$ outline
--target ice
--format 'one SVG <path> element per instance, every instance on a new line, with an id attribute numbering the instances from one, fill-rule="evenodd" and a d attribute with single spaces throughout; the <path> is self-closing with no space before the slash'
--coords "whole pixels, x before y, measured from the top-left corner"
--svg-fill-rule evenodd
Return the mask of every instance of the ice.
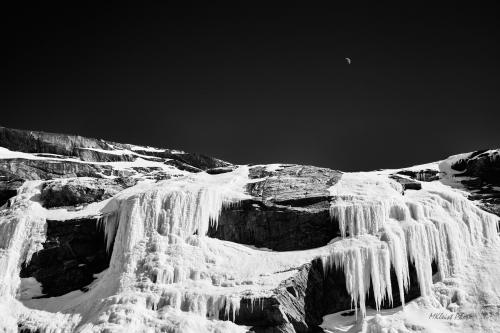
<path id="1" fill-rule="evenodd" d="M 41 182 L 36 181 L 32 182 L 26 182 L 19 190 L 19 195 L 13 198 L 11 208 L 7 211 L 1 211 L 0 222 L 0 297 L 15 296 L 15 294 L 20 282 L 18 271 L 21 263 L 25 261 L 29 262 L 33 254 L 40 249 L 45 238 L 45 220 L 42 212 L 43 210 L 39 204 L 31 199 L 40 193 L 40 188 Z"/>
<path id="2" fill-rule="evenodd" d="M 346 287 L 355 307 L 359 305 L 362 315 L 366 316 L 365 296 L 372 285 L 377 310 L 383 300 L 387 299 L 392 303 L 392 291 L 390 283 L 390 266 L 394 267 L 400 291 L 401 303 L 405 303 L 403 291 L 408 288 L 409 281 L 407 260 L 415 265 L 421 295 L 431 297 L 433 284 L 432 263 L 436 261 L 441 280 L 461 273 L 467 259 L 479 248 L 498 244 L 497 223 L 499 218 L 481 210 L 466 198 L 461 191 L 456 191 L 438 182 L 422 183 L 423 188 L 419 191 L 406 191 L 405 196 L 400 185 L 385 175 L 374 173 L 346 173 L 330 190 L 333 197 L 330 211 L 333 220 L 338 222 L 343 239 L 334 242 L 334 247 L 330 255 L 322 259 L 326 269 L 342 268 L 346 277 Z"/>
<path id="3" fill-rule="evenodd" d="M 224 208 L 249 198 L 245 191 L 246 185 L 254 180 L 248 179 L 248 167 L 242 166 L 231 172 L 217 175 L 203 173 L 191 174 L 172 169 L 177 178 L 156 182 L 145 180 L 107 200 L 72 211 L 64 208 L 46 210 L 37 202 L 42 182 L 27 182 L 11 201 L 11 208 L 0 211 L 0 331 L 15 332 L 19 323 L 30 329 L 46 332 L 120 332 L 124 331 L 209 332 L 244 332 L 248 329 L 234 324 L 242 297 L 250 298 L 252 307 L 262 307 L 262 297 L 269 297 L 280 282 L 293 276 L 299 266 L 320 257 L 326 273 L 340 268 L 346 276 L 346 287 L 356 313 L 351 327 L 368 332 L 418 331 L 419 325 L 430 331 L 445 332 L 453 323 L 439 325 L 423 318 L 433 310 L 478 312 L 478 304 L 500 305 L 500 288 L 494 278 L 500 275 L 500 249 L 497 230 L 498 217 L 483 211 L 467 199 L 467 193 L 452 188 L 444 181 L 422 182 L 422 190 L 404 190 L 401 185 L 388 177 L 389 172 L 344 173 L 339 182 L 330 188 L 332 224 L 338 222 L 341 236 L 323 247 L 302 251 L 276 252 L 210 238 L 205 236 L 210 227 L 217 227 L 219 215 Z M 59 297 L 35 299 L 44 293 L 35 279 L 19 279 L 20 265 L 40 249 L 45 237 L 45 219 L 65 220 L 85 216 L 100 216 L 99 223 L 106 235 L 107 248 L 111 255 L 109 268 L 98 275 L 87 292 L 75 291 Z M 414 264 L 422 298 L 407 305 L 403 295 L 409 286 L 409 263 Z M 380 309 L 382 302 L 393 303 L 393 288 L 398 288 L 403 307 L 390 312 Z M 109 162 L 116 169 L 159 163 L 139 157 L 133 162 Z M 1 149 L 0 158 L 48 158 Z M 377 312 L 366 307 L 366 296 L 372 288 Z M 482 319 L 474 323 L 485 329 L 489 324 Z M 391 268 L 396 275 L 397 287 L 391 279 Z M 438 274 L 433 276 L 432 263 L 437 264 Z M 280 165 L 268 165 L 267 170 L 276 170 Z M 439 167 L 446 167 L 451 161 L 445 160 Z"/>

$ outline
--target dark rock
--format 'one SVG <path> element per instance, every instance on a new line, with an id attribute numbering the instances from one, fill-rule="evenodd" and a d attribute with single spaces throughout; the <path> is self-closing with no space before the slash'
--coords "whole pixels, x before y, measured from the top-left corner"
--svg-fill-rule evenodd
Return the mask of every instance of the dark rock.
<path id="1" fill-rule="evenodd" d="M 29 153 L 53 154 L 78 157 L 85 161 L 102 161 L 97 158 L 105 156 L 108 161 L 113 158 L 104 153 L 101 155 L 91 153 L 82 149 L 83 148 L 103 150 L 109 150 L 126 148 L 126 145 L 102 140 L 72 135 L 50 133 L 12 129 L 0 127 L 0 146 L 5 147 L 11 150 Z"/>
<path id="2" fill-rule="evenodd" d="M 131 154 L 116 154 L 109 152 L 104 151 L 78 147 L 73 149 L 71 156 L 75 156 L 80 158 L 83 161 L 109 162 L 132 161 L 136 160 L 138 156 Z"/>
<path id="3" fill-rule="evenodd" d="M 500 216 L 500 149 L 492 151 L 477 151 L 460 160 L 456 161 L 451 167 L 456 171 L 460 171 L 460 174 L 455 175 L 455 179 L 459 181 L 472 193 L 468 196 L 470 200 L 477 200 L 480 207 L 489 212 Z"/>
<path id="4" fill-rule="evenodd" d="M 252 179 L 256 179 L 263 178 L 275 175 L 282 169 L 295 166 L 299 166 L 295 164 L 280 164 L 280 167 L 276 169 L 278 170 L 269 169 L 268 165 L 250 165 L 249 172 L 249 178 Z"/>
<path id="5" fill-rule="evenodd" d="M 15 151 L 30 153 L 35 153 L 41 156 L 49 156 L 55 158 L 59 158 L 62 156 L 55 156 L 51 154 L 77 158 L 80 160 L 90 162 L 102 162 L 133 161 L 139 157 L 136 154 L 144 155 L 141 158 L 174 163 L 176 162 L 187 169 L 189 165 L 194 170 L 205 170 L 214 168 L 231 166 L 230 163 L 211 157 L 199 154 L 180 152 L 168 149 L 162 150 L 155 150 L 141 149 L 136 146 L 80 136 L 13 129 L 0 127 L 0 146 Z M 130 150 L 134 153 L 117 154 L 116 150 Z M 198 171 L 187 170 L 193 172 Z"/>
<path id="6" fill-rule="evenodd" d="M 0 172 L 0 208 L 11 198 L 17 195 L 17 191 L 20 186 L 24 183 L 24 180 L 15 176 L 11 175 L 3 175 L 2 176 Z"/>
<path id="7" fill-rule="evenodd" d="M 218 174 L 227 173 L 235 170 L 236 168 L 236 166 L 228 166 L 224 167 L 220 167 L 208 169 L 205 171 L 209 174 Z"/>
<path id="8" fill-rule="evenodd" d="M 71 206 L 90 203 L 104 200 L 113 196 L 127 187 L 135 185 L 135 181 L 120 181 L 116 179 L 94 178 L 77 178 L 68 180 L 55 180 L 44 184 L 41 193 L 41 199 L 43 206 L 49 208 L 63 206 Z"/>
<path id="9" fill-rule="evenodd" d="M 420 190 L 422 187 L 421 183 L 417 181 L 407 178 L 396 175 L 390 175 L 390 178 L 396 181 L 402 185 L 404 190 Z"/>
<path id="10" fill-rule="evenodd" d="M 43 249 L 35 253 L 28 264 L 24 263 L 20 274 L 21 278 L 34 277 L 41 283 L 44 297 L 59 296 L 75 290 L 79 290 L 88 285 L 94 280 L 93 275 L 102 271 L 108 267 L 110 255 L 106 251 L 104 232 L 98 227 L 96 218 L 89 218 L 64 221 L 57 221 L 47 220 L 47 229 L 46 240 L 43 245 Z"/>
<path id="11" fill-rule="evenodd" d="M 345 281 L 344 274 L 339 271 L 330 272 L 327 276 L 324 275 L 323 268 L 320 260 L 315 260 L 310 263 L 299 267 L 295 275 L 281 283 L 276 289 L 273 296 L 256 300 L 242 298 L 239 312 L 236 318 L 236 324 L 252 326 L 252 332 L 282 332 L 301 333 L 324 332 L 319 326 L 322 322 L 322 315 L 336 312 L 350 308 L 351 300 L 345 288 Z"/>
<path id="12" fill-rule="evenodd" d="M 224 208 L 218 221 L 218 225 L 210 228 L 208 233 L 210 237 L 282 251 L 308 249 L 325 245 L 339 234 L 338 223 L 330 218 L 328 197 L 321 201 L 312 202 L 308 205 L 302 205 L 298 207 L 278 205 L 257 200 L 246 200 L 237 205 Z"/>
<path id="13" fill-rule="evenodd" d="M 500 185 L 500 149 L 493 151 L 480 151 L 473 153 L 466 158 L 456 162 L 451 167 L 455 170 L 462 171 L 461 176 L 477 177 L 483 184 L 496 185 Z"/>
<path id="14" fill-rule="evenodd" d="M 473 159 L 477 156 L 487 152 L 487 150 L 481 150 L 473 152 L 464 158 L 458 160 L 454 162 L 451 166 L 452 169 L 456 171 L 466 171 L 467 169 L 468 162 L 472 159 Z"/>
<path id="15" fill-rule="evenodd" d="M 434 181 L 439 179 L 439 171 L 430 169 L 426 169 L 417 171 L 409 170 L 402 170 L 396 173 L 398 174 L 410 177 L 411 178 L 419 181 L 423 181 L 427 182 Z"/>
<path id="16" fill-rule="evenodd" d="M 324 332 L 319 326 L 322 322 L 324 315 L 352 309 L 351 298 L 347 292 L 346 287 L 345 275 L 342 271 L 335 269 L 324 272 L 321 260 L 317 259 L 300 267 L 295 275 L 281 283 L 276 289 L 273 296 L 254 300 L 247 298 L 242 299 L 239 312 L 236 318 L 236 324 L 252 326 L 252 332 L 284 332 L 301 333 Z M 410 301 L 420 296 L 420 292 L 414 264 L 409 263 L 410 281 L 410 286 L 405 295 L 405 300 Z M 391 270 L 391 277 L 394 304 L 389 304 L 387 300 L 382 303 L 382 308 L 393 308 L 401 305 L 397 280 L 394 270 Z M 367 307 L 375 308 L 375 302 L 373 296 L 373 289 L 371 288 L 366 303 Z M 437 266 L 433 264 L 433 273 L 437 272 Z"/>
<path id="17" fill-rule="evenodd" d="M 180 170 L 182 170 L 195 173 L 200 172 L 203 170 L 199 168 L 188 164 L 184 162 L 172 159 L 165 162 L 163 162 L 167 165 L 171 165 L 179 169 Z"/>
<path id="18" fill-rule="evenodd" d="M 88 177 L 101 178 L 105 175 L 108 176 L 118 176 L 125 177 L 129 175 L 127 171 L 115 170 L 110 166 L 82 163 L 81 162 L 50 160 L 35 160 L 19 159 L 0 159 L 0 177 L 14 178 L 18 178 L 26 180 L 46 180 L 58 178 Z"/>
<path id="19" fill-rule="evenodd" d="M 255 198 L 251 200 L 246 200 L 234 206 L 224 208 L 218 221 L 218 225 L 210 228 L 208 235 L 220 239 L 282 251 L 308 249 L 325 245 L 339 234 L 338 223 L 330 218 L 330 194 L 328 189 L 336 183 L 341 178 L 341 172 L 329 169 L 309 166 L 289 165 L 283 165 L 280 169 L 272 171 L 260 166 L 250 167 L 250 177 L 263 180 L 249 184 L 247 191 Z"/>
<path id="20" fill-rule="evenodd" d="M 194 167 L 204 170 L 222 167 L 227 167 L 232 165 L 225 161 L 207 156 L 199 154 L 191 153 L 183 153 L 181 154 L 169 154 L 168 157 L 185 163 Z"/>
<path id="21" fill-rule="evenodd" d="M 330 194 L 328 189 L 340 180 L 342 173 L 339 171 L 329 169 L 310 166 L 291 165 L 271 173 L 272 174 L 259 182 L 249 184 L 248 191 L 251 195 L 264 201 L 269 201 L 277 203 L 282 202 L 290 202 L 296 200 L 302 200 L 308 197 L 328 197 Z"/>

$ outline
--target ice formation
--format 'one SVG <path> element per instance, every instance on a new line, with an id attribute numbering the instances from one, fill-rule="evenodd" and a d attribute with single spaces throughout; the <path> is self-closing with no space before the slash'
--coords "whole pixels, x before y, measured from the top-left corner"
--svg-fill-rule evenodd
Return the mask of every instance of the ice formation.
<path id="1" fill-rule="evenodd" d="M 337 268 L 344 271 L 347 289 L 356 310 L 361 312 L 362 324 L 358 329 L 367 332 L 411 331 L 405 322 L 425 322 L 420 316 L 429 304 L 431 309 L 442 307 L 448 310 L 473 308 L 475 302 L 500 303 L 500 289 L 493 280 L 500 272 L 500 250 L 497 229 L 498 218 L 476 207 L 461 191 L 451 188 L 441 181 L 422 182 L 422 190 L 404 190 L 400 184 L 389 178 L 388 172 L 343 173 L 339 182 L 330 188 L 332 224 L 338 221 L 341 237 L 320 248 L 301 251 L 281 252 L 266 251 L 205 236 L 210 226 L 216 226 L 222 209 L 250 197 L 244 192 L 248 180 L 248 167 L 242 166 L 231 172 L 215 175 L 204 173 L 190 174 L 171 167 L 162 166 L 175 178 L 156 182 L 146 179 L 103 202 L 91 204 L 81 211 L 70 211 L 61 208 L 49 210 L 43 208 L 38 201 L 41 181 L 27 181 L 11 201 L 9 210 L 0 211 L 0 331 L 15 332 L 20 321 L 27 328 L 44 332 L 135 332 L 246 332 L 247 328 L 234 324 L 243 295 L 250 298 L 251 309 L 263 307 L 259 300 L 270 295 L 278 283 L 291 276 L 297 267 L 318 257 L 322 259 L 325 273 Z M 100 215 L 99 225 L 105 229 L 107 248 L 111 255 L 109 268 L 98 275 L 86 293 L 76 291 L 51 299 L 35 299 L 30 296 L 42 293 L 35 279 L 19 279 L 19 266 L 41 247 L 45 239 L 45 219 L 63 219 Z M 398 288 L 403 307 L 405 303 L 404 294 L 410 284 L 409 263 L 414 264 L 422 298 L 406 306 L 406 310 L 397 309 L 388 314 L 383 310 L 377 314 L 366 307 L 367 295 L 372 288 L 377 312 L 384 300 L 393 303 L 393 288 Z M 155 167 L 157 162 L 138 159 L 133 162 L 107 162 L 115 168 L 146 164 Z M 41 158 L 29 154 L 0 150 L 8 158 Z M 277 164 L 266 167 L 269 172 L 278 170 L 284 166 Z M 391 269 L 396 274 L 397 287 L 391 279 Z M 437 265 L 438 275 L 433 276 L 432 264 Z M 484 287 L 478 292 L 475 284 L 478 280 Z M 333 315 L 337 323 L 340 317 Z"/>
<path id="2" fill-rule="evenodd" d="M 497 224 L 498 217 L 479 209 L 460 192 L 453 190 L 438 182 L 423 183 L 423 190 L 403 192 L 402 186 L 385 175 L 374 173 L 347 173 L 331 189 L 333 199 L 330 211 L 332 218 L 339 223 L 342 239 L 334 243 L 330 255 L 323 258 L 325 269 L 342 268 L 346 277 L 346 287 L 357 310 L 358 303 L 362 314 L 366 315 L 365 297 L 371 285 L 378 310 L 384 298 L 392 302 L 392 292 L 390 274 L 391 264 L 396 274 L 402 304 L 404 304 L 404 292 L 409 286 L 408 258 L 415 266 L 419 285 L 422 296 L 432 296 L 433 279 L 432 274 L 432 262 L 437 263 L 440 280 L 459 274 L 467 259 L 477 249 L 498 244 Z"/>
<path id="3" fill-rule="evenodd" d="M 146 180 L 103 202 L 89 205 L 81 212 L 69 212 L 63 209 L 45 210 L 37 201 L 40 182 L 26 182 L 26 195 L 20 194 L 8 211 L 9 217 L 0 224 L 2 231 L 2 267 L 9 268 L 0 273 L 8 302 L 10 311 L 0 312 L 0 327 L 7 332 L 17 331 L 17 323 L 21 321 L 26 328 L 39 329 L 45 332 L 89 332 L 154 331 L 163 330 L 167 332 L 245 332 L 247 328 L 233 324 L 243 294 L 256 300 L 270 295 L 271 289 L 294 273 L 292 269 L 321 255 L 327 255 L 329 247 L 283 253 L 256 249 L 246 246 L 205 237 L 210 225 L 216 225 L 221 209 L 249 197 L 243 189 L 248 182 L 248 168 L 243 166 L 232 172 L 218 175 L 200 173 L 158 182 Z M 108 251 L 112 252 L 109 268 L 101 273 L 85 294 L 79 291 L 50 299 L 26 299 L 21 294 L 16 301 L 16 291 L 27 293 L 19 285 L 19 267 L 44 241 L 45 218 L 74 218 L 97 213 L 103 216 L 98 223 L 105 229 Z M 37 284 L 30 280 L 29 285 Z"/>

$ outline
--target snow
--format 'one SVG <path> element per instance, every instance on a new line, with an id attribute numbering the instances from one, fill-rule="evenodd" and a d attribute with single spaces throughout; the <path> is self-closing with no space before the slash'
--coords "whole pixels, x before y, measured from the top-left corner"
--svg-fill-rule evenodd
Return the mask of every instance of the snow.
<path id="1" fill-rule="evenodd" d="M 283 169 L 283 165 L 281 164 L 268 164 L 267 166 L 266 164 L 266 169 L 264 169 L 268 172 L 275 172 L 280 170 Z"/>
<path id="2" fill-rule="evenodd" d="M 134 152 L 121 150 L 103 150 L 86 148 L 90 150 L 101 151 L 106 153 L 119 154 L 129 153 L 138 157 L 133 161 L 101 162 L 83 161 L 72 157 L 54 158 L 32 154 L 12 151 L 6 148 L 0 147 L 0 159 L 17 159 L 40 160 L 44 160 L 54 162 L 66 162 L 108 166 L 112 167 L 114 169 L 123 171 L 128 170 L 132 172 L 134 177 L 142 178 L 142 175 L 134 171 L 134 168 L 154 168 L 162 171 L 174 177 L 189 174 L 187 171 L 177 169 L 175 166 L 170 165 L 163 163 L 169 159 L 164 159 L 161 161 L 151 161 L 156 157 L 152 157 L 138 154 Z M 113 176 L 109 176 L 101 175 L 105 178 L 113 178 Z"/>
<path id="3" fill-rule="evenodd" d="M 244 192 L 247 184 L 256 181 L 248 179 L 248 166 L 242 166 L 231 172 L 215 175 L 204 173 L 191 174 L 157 162 L 138 158 L 133 162 L 116 162 L 102 163 L 121 169 L 155 165 L 171 173 L 176 178 L 160 181 L 144 180 L 109 199 L 74 209 L 62 208 L 44 209 L 38 201 L 42 181 L 27 181 L 11 201 L 11 208 L 0 211 L 0 331 L 17 332 L 17 324 L 44 332 L 156 332 L 246 332 L 248 328 L 234 324 L 242 298 L 258 299 L 270 296 L 281 281 L 293 276 L 301 265 L 319 257 L 326 273 L 335 269 L 343 270 L 346 278 L 346 289 L 351 297 L 354 313 L 351 317 L 339 313 L 325 316 L 322 327 L 331 332 L 409 332 L 500 331 L 499 322 L 479 315 L 487 309 L 493 314 L 500 301 L 500 287 L 496 280 L 500 273 L 500 244 L 497 231 L 498 217 L 481 210 L 467 198 L 467 192 L 450 187 L 453 174 L 450 164 L 466 155 L 458 155 L 444 161 L 408 168 L 404 170 L 439 169 L 447 179 L 422 183 L 422 189 L 403 191 L 402 185 L 389 178 L 389 171 L 345 173 L 329 191 L 332 198 L 330 212 L 332 223 L 338 222 L 341 235 L 323 247 L 301 251 L 277 252 L 206 237 L 209 227 L 216 227 L 221 210 L 251 197 Z M 40 249 L 45 239 L 45 219 L 62 221 L 86 216 L 99 217 L 106 234 L 108 251 L 112 252 L 109 268 L 97 275 L 87 292 L 75 291 L 59 297 L 37 298 L 44 293 L 35 278 L 19 279 L 20 265 Z M 409 261 L 414 265 L 422 297 L 407 304 L 403 293 L 409 286 Z M 0 147 L 0 158 L 51 159 L 30 154 L 14 152 Z M 398 288 L 403 307 L 389 310 L 380 310 L 383 300 L 393 303 L 393 288 Z M 447 314 L 469 313 L 474 320 L 435 319 L 430 316 L 436 312 Z M 371 287 L 377 309 L 366 308 L 366 296 Z M 266 171 L 280 170 L 281 164 L 266 165 Z M 397 286 L 391 280 L 391 269 L 395 271 Z M 438 273 L 433 276 L 432 263 L 437 263 Z"/>
<path id="4" fill-rule="evenodd" d="M 43 296 L 42 287 L 40 283 L 34 277 L 31 277 L 27 278 L 21 278 L 21 281 L 19 289 L 19 297 L 17 297 L 21 300 L 26 299 L 32 299 L 35 297 Z"/>
<path id="5" fill-rule="evenodd" d="M 321 326 L 327 333 L 356 332 L 373 333 L 404 333 L 417 332 L 440 333 L 450 333 L 457 332 L 455 322 L 445 322 L 428 318 L 431 313 L 430 309 L 424 309 L 415 302 L 413 302 L 404 308 L 400 307 L 392 309 L 378 311 L 371 309 L 368 310 L 365 320 L 361 322 L 356 319 L 354 315 L 348 315 L 350 311 L 344 311 L 324 316 L 324 320 Z M 450 314 L 446 310 L 445 313 Z"/>
<path id="6" fill-rule="evenodd" d="M 144 151 L 153 152 L 157 152 L 161 153 L 166 151 L 166 149 L 160 149 L 152 147 L 145 147 L 133 145 L 131 145 L 130 148 L 133 151 Z"/>
<path id="7" fill-rule="evenodd" d="M 276 252 L 205 237 L 210 225 L 216 226 L 221 209 L 249 197 L 243 190 L 248 182 L 248 167 L 244 166 L 232 172 L 216 175 L 200 173 L 158 182 L 143 181 L 108 200 L 88 205 L 77 211 L 70 211 L 64 208 L 46 210 L 35 200 L 40 190 L 40 182 L 27 182 L 26 196 L 14 198 L 14 212 L 19 207 L 18 214 L 9 213 L 16 222 L 15 217 L 36 215 L 41 227 L 46 217 L 61 220 L 87 215 L 99 215 L 106 232 L 109 246 L 113 246 L 110 267 L 99 275 L 86 293 L 75 291 L 59 297 L 32 299 L 42 293 L 35 279 L 19 281 L 19 266 L 29 255 L 18 256 L 13 250 L 23 247 L 29 239 L 17 237 L 8 229 L 5 233 L 5 242 L 14 244 L 12 252 L 1 258 L 9 260 L 12 268 L 8 270 L 11 279 L 4 279 L 6 287 L 5 300 L 15 305 L 13 313 L 0 313 L 0 323 L 14 323 L 16 317 L 27 327 L 37 327 L 49 332 L 78 330 L 84 332 L 107 331 L 127 331 L 167 330 L 174 332 L 246 332 L 247 328 L 230 323 L 238 313 L 241 297 L 254 299 L 270 296 L 280 282 L 292 276 L 302 264 L 311 261 L 319 255 L 327 256 L 332 245 L 304 251 Z M 40 231 L 40 236 L 35 245 L 42 243 L 44 233 Z M 218 320 L 220 312 L 225 313 L 224 321 Z M 4 329 L 15 331 L 12 325 Z"/>
<path id="8" fill-rule="evenodd" d="M 2 147 L 0 147 L 0 159 L 12 159 L 16 158 L 29 159 L 47 159 L 46 157 L 42 157 L 27 153 L 22 152 L 12 151 L 6 148 Z"/>

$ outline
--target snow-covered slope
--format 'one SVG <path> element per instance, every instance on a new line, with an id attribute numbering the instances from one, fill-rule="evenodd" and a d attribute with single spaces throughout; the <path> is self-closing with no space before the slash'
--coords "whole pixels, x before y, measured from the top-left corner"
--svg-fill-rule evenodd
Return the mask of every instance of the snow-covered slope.
<path id="1" fill-rule="evenodd" d="M 498 151 L 449 157 L 442 161 L 404 169 L 351 173 L 307 166 L 279 165 L 235 166 L 219 160 L 177 151 L 113 143 L 86 138 L 2 129 L 0 136 L 0 196 L 5 203 L 0 211 L 0 332 L 61 332 L 318 332 L 321 326 L 326 332 L 500 332 L 498 313 L 500 306 L 500 240 L 498 234 L 498 216 L 483 209 L 485 197 L 474 196 L 470 179 L 480 179 L 483 187 L 494 190 Z"/>

